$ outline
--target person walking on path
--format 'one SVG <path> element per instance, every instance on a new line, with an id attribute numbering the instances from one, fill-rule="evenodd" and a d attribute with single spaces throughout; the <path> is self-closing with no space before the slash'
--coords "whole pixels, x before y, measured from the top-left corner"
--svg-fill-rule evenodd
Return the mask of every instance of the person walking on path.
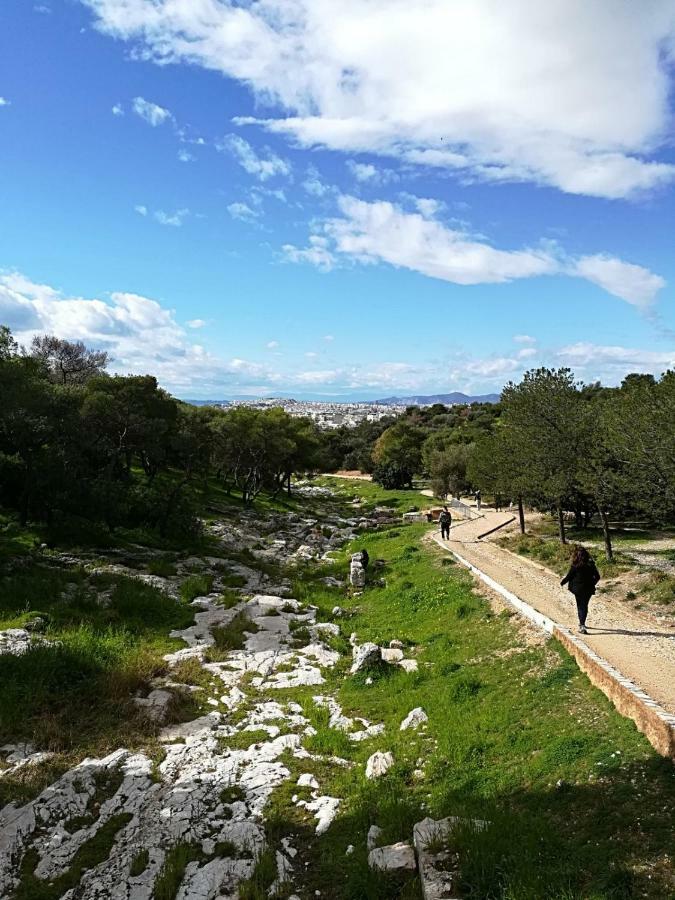
<path id="1" fill-rule="evenodd" d="M 595 592 L 597 583 L 601 578 L 595 563 L 586 549 L 581 546 L 576 546 L 573 552 L 570 569 L 565 577 L 560 582 L 561 586 L 567 585 L 570 592 L 574 594 L 576 602 L 579 621 L 579 630 L 581 634 L 587 634 L 586 621 L 590 599 Z"/>
<path id="2" fill-rule="evenodd" d="M 481 512 L 481 494 L 480 490 L 476 490 L 474 495 L 476 503 L 477 511 Z"/>
<path id="3" fill-rule="evenodd" d="M 441 537 L 445 540 L 449 540 L 449 536 L 452 519 L 447 506 L 444 506 L 439 517 L 439 523 L 441 527 Z"/>

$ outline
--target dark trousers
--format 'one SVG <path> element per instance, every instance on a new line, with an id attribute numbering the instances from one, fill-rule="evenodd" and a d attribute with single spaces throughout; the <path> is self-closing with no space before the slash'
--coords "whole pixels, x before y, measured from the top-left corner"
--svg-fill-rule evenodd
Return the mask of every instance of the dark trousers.
<path id="1" fill-rule="evenodd" d="M 446 524 L 441 524 L 441 533 L 442 539 L 449 539 L 450 527 L 450 523 Z"/>
<path id="2" fill-rule="evenodd" d="M 575 594 L 575 598 L 577 607 L 579 622 L 580 627 L 584 627 L 586 622 L 590 600 L 592 595 L 588 593 L 584 593 L 582 594 Z"/>

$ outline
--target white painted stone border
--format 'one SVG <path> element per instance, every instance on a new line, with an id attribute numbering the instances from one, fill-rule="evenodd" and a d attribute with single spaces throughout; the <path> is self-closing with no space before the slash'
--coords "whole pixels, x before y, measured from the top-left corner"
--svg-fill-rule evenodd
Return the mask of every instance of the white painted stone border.
<path id="1" fill-rule="evenodd" d="M 675 716 L 663 708 L 641 688 L 596 653 L 566 627 L 559 624 L 541 613 L 442 542 L 439 536 L 433 535 L 434 540 L 445 551 L 453 555 L 459 562 L 500 595 L 522 615 L 546 633 L 559 639 L 592 683 L 609 698 L 621 714 L 632 719 L 660 754 L 667 757 L 675 758 Z"/>

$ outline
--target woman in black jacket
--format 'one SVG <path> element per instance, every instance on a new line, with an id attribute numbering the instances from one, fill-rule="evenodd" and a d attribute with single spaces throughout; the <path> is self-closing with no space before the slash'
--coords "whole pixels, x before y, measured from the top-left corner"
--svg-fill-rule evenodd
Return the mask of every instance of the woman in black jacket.
<path id="1" fill-rule="evenodd" d="M 585 625 L 590 598 L 595 592 L 596 585 L 601 578 L 595 563 L 585 548 L 577 545 L 574 550 L 571 562 L 571 566 L 567 574 L 561 581 L 561 586 L 568 585 L 568 589 L 574 594 L 577 607 L 580 629 L 580 633 L 584 634 L 588 633 Z"/>

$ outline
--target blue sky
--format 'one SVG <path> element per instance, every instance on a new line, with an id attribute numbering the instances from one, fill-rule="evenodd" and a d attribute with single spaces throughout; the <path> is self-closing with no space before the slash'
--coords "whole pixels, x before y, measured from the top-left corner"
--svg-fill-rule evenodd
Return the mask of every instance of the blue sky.
<path id="1" fill-rule="evenodd" d="M 494 3 L 489 0 L 351 0 L 338 6 L 325 0 L 200 0 L 4 0 L 0 17 L 0 317 L 24 342 L 44 330 L 110 350 L 116 372 L 152 372 L 177 396 L 210 398 L 266 394 L 362 398 L 441 391 L 492 392 L 533 365 L 570 365 L 581 379 L 617 383 L 629 371 L 661 372 L 675 365 L 672 102 L 675 1 L 655 0 L 646 7 L 606 0 Z"/>

